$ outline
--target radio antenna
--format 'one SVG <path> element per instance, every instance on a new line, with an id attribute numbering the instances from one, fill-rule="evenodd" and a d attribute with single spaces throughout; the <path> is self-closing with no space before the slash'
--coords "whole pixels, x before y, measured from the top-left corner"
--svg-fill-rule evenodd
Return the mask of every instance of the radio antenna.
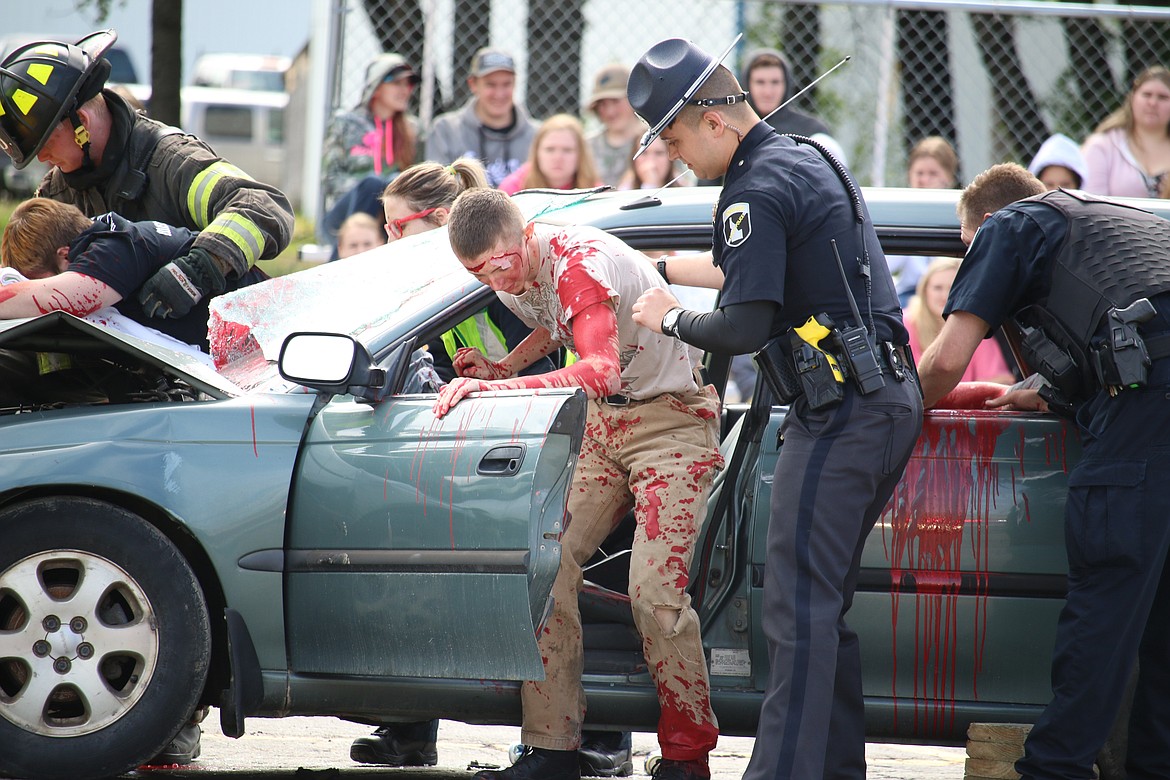
<path id="1" fill-rule="evenodd" d="M 774 114 L 788 105 L 807 91 L 816 85 L 820 81 L 832 73 L 851 59 L 851 56 L 846 56 L 838 63 L 793 95 L 762 118 L 765 121 Z"/>

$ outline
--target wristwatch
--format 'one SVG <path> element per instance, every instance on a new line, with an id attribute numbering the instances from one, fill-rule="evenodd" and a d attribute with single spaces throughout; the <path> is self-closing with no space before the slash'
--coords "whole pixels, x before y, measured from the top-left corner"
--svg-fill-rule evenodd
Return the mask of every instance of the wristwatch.
<path id="1" fill-rule="evenodd" d="M 678 321 L 681 314 L 684 310 L 680 307 L 674 307 L 666 312 L 661 322 L 661 329 L 664 334 L 675 338 L 679 338 L 678 327 Z"/>
<path id="2" fill-rule="evenodd" d="M 663 280 L 669 284 L 669 280 L 667 277 L 666 259 L 658 259 L 656 263 L 656 267 L 658 272 Z"/>

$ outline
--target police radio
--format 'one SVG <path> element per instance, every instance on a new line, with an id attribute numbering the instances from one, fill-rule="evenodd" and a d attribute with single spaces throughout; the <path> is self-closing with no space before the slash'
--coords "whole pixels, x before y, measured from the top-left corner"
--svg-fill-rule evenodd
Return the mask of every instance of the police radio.
<path id="1" fill-rule="evenodd" d="M 847 278 L 835 239 L 829 239 L 843 283 L 847 299 L 856 325 L 852 327 L 843 327 L 838 329 L 842 350 L 842 358 L 846 362 L 849 374 L 853 376 L 862 394 L 866 395 L 885 387 L 882 369 L 876 353 L 873 341 L 865 327 L 861 325 L 862 319 Z"/>

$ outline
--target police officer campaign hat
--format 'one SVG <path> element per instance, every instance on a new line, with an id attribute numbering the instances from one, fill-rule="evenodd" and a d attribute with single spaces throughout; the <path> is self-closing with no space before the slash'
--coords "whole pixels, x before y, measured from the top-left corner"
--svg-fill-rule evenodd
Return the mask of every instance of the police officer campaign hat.
<path id="1" fill-rule="evenodd" d="M 101 56 L 118 39 L 115 30 L 105 30 L 90 34 L 73 44 L 56 41 L 36 41 L 17 48 L 0 65 L 0 148 L 8 153 L 17 169 L 23 169 L 35 158 L 59 123 L 69 114 L 77 126 L 76 109 L 102 91 L 111 67 Z"/>
<path id="2" fill-rule="evenodd" d="M 631 71 L 627 87 L 627 97 L 635 112 L 650 128 L 642 137 L 635 159 L 672 123 L 682 109 L 707 80 L 740 40 L 741 33 L 718 58 L 711 56 L 689 40 L 674 38 L 663 40 L 653 46 L 640 58 Z"/>

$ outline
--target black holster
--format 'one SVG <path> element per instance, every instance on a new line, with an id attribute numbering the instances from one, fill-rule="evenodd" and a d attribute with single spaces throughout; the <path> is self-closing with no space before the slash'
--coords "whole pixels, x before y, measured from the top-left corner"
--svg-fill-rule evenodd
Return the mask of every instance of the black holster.
<path id="1" fill-rule="evenodd" d="M 752 356 L 773 396 L 781 405 L 790 405 L 803 393 L 802 388 L 793 366 L 787 333 L 771 340 L 761 349 Z"/>

